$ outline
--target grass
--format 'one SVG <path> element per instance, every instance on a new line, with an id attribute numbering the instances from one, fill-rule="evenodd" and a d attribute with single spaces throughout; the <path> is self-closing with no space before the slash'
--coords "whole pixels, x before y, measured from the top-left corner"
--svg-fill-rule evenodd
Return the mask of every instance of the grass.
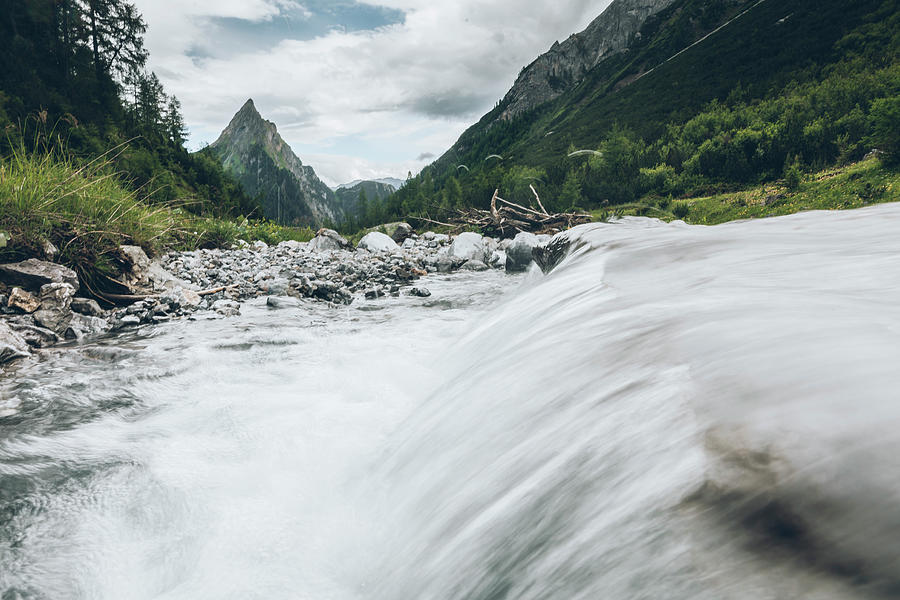
<path id="1" fill-rule="evenodd" d="M 900 201 L 900 172 L 885 168 L 876 157 L 847 166 L 832 168 L 817 173 L 802 175 L 797 189 L 791 189 L 787 182 L 782 181 L 737 192 L 680 200 L 645 198 L 635 204 L 594 211 L 592 214 L 597 221 L 613 215 L 643 215 L 669 220 L 680 218 L 691 224 L 713 225 L 735 220 L 785 215 L 808 210 L 835 210 L 852 209 L 879 203 Z"/>
<path id="2" fill-rule="evenodd" d="M 118 247 L 124 244 L 140 245 L 150 256 L 170 250 L 228 246 L 239 239 L 250 241 L 260 239 L 271 244 L 290 239 L 306 241 L 314 235 L 310 229 L 283 228 L 268 222 L 235 222 L 225 219 L 198 218 L 179 206 L 150 203 L 137 192 L 128 189 L 121 178 L 111 167 L 111 157 L 104 156 L 87 163 L 78 163 L 61 152 L 32 153 L 20 149 L 0 161 L 0 230 L 8 240 L 5 246 L 0 245 L 0 261 L 7 262 L 33 257 L 45 258 L 47 241 L 60 251 L 55 260 L 76 270 L 84 284 L 95 291 L 103 276 L 117 276 L 123 265 Z"/>

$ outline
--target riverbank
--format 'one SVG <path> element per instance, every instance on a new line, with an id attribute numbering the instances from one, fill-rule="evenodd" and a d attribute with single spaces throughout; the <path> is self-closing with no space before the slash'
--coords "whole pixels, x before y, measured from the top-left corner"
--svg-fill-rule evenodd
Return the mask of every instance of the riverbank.
<path id="1" fill-rule="evenodd" d="M 798 174 L 795 182 L 784 180 L 731 192 L 692 198 L 676 199 L 647 196 L 636 203 L 595 210 L 591 213 L 597 221 L 613 216 L 646 216 L 668 220 L 681 219 L 690 224 L 715 225 L 738 220 L 788 215 L 811 210 L 848 210 L 878 204 L 900 201 L 900 172 L 885 166 L 877 154 L 862 161 L 848 165 L 832 167 L 814 173 Z"/>
<path id="2" fill-rule="evenodd" d="M 231 249 L 203 249 L 168 253 L 153 261 L 137 246 L 122 246 L 117 250 L 125 267 L 116 282 L 124 293 L 105 293 L 91 299 L 90 290 L 74 271 L 62 265 L 36 259 L 0 265 L 0 363 L 28 357 L 65 340 L 87 340 L 113 332 L 204 314 L 214 319 L 239 316 L 244 302 L 263 297 L 274 307 L 317 301 L 336 306 L 375 301 L 386 296 L 430 297 L 431 290 L 415 282 L 430 273 L 502 269 L 512 272 L 523 272 L 532 261 L 533 248 L 547 240 L 525 234 L 514 240 L 497 240 L 469 232 L 454 236 L 427 232 L 419 236 L 407 225 L 396 230 L 393 238 L 378 232 L 367 233 L 355 247 L 333 230 L 322 229 L 310 242 L 287 241 L 274 245 L 240 242 Z"/>

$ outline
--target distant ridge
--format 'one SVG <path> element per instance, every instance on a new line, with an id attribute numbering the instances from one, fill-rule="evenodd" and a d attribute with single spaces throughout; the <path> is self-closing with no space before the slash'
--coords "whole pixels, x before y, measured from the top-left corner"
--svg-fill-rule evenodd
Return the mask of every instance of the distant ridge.
<path id="1" fill-rule="evenodd" d="M 355 187 L 362 183 L 369 181 L 372 182 L 391 186 L 395 191 L 401 188 L 405 182 L 402 180 L 395 178 L 383 178 L 379 179 L 367 180 L 358 179 L 348 183 L 341 184 L 332 189 L 336 191 L 342 189 Z"/>

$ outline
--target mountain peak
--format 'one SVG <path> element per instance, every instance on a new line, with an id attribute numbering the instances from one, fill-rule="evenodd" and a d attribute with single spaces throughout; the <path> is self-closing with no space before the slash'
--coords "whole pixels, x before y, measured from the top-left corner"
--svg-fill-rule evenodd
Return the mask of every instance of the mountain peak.
<path id="1" fill-rule="evenodd" d="M 338 221 L 340 216 L 335 210 L 333 192 L 319 180 L 312 168 L 304 165 L 279 134 L 274 123 L 264 119 L 257 110 L 252 99 L 248 99 L 211 147 L 223 163 L 225 170 L 235 175 L 249 195 L 261 195 L 265 216 L 284 224 L 310 224 L 318 226 L 327 221 L 332 222 Z"/>
<path id="2" fill-rule="evenodd" d="M 261 117 L 256 107 L 252 98 L 247 100 L 238 112 L 237 115 L 244 115 Z"/>

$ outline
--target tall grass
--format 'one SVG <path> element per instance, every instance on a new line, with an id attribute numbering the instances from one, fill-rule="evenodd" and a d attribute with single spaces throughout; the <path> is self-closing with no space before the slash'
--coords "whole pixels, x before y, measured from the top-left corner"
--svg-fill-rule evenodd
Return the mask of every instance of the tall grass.
<path id="1" fill-rule="evenodd" d="M 173 204 L 149 203 L 141 194 L 130 189 L 113 167 L 115 149 L 89 162 L 79 162 L 62 150 L 37 143 L 41 150 L 29 151 L 22 144 L 8 156 L 0 159 L 0 230 L 11 238 L 6 247 L 0 248 L 0 261 L 5 262 L 43 256 L 48 241 L 60 251 L 55 260 L 76 270 L 82 282 L 95 292 L 102 291 L 104 277 L 116 277 L 125 265 L 118 247 L 124 244 L 141 246 L 150 256 L 172 249 L 228 247 L 240 238 L 248 241 L 261 240 L 273 245 L 286 240 L 307 241 L 315 235 L 311 229 L 282 227 L 267 221 L 256 221 L 200 218 Z"/>
<path id="2" fill-rule="evenodd" d="M 123 244 L 136 244 L 151 253 L 185 239 L 186 230 L 177 212 L 168 206 L 152 206 L 141 202 L 136 193 L 127 189 L 112 168 L 110 156 L 106 155 L 84 164 L 78 164 L 61 152 L 30 152 L 21 147 L 0 162 L 0 228 L 11 236 L 11 243 L 0 251 L 0 257 L 7 260 L 41 255 L 46 242 L 50 242 L 59 249 L 58 261 L 71 266 L 89 279 L 97 273 L 112 274 L 116 272 L 117 248 Z"/>

